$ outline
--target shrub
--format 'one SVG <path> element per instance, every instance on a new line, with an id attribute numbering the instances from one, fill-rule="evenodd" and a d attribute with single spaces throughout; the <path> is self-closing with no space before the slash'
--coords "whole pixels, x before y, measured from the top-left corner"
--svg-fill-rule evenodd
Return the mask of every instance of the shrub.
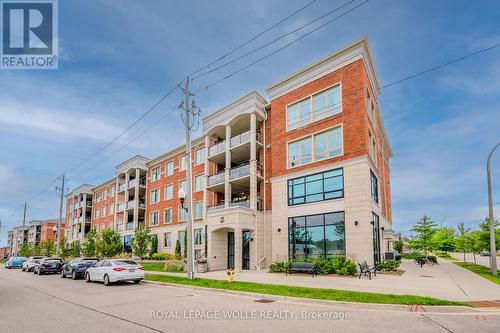
<path id="1" fill-rule="evenodd" d="M 129 259 L 130 257 L 131 256 L 127 253 L 123 252 L 114 256 L 113 257 L 113 258 L 118 259 Z"/>
<path id="2" fill-rule="evenodd" d="M 353 261 L 347 260 L 345 261 L 344 262 L 342 268 L 341 268 L 335 272 L 338 274 L 341 275 L 355 275 L 357 271 L 356 266 Z"/>
<path id="3" fill-rule="evenodd" d="M 431 256 L 427 256 L 427 259 L 433 262 L 433 263 L 437 263 L 437 259 L 436 256 L 430 255 Z"/>
<path id="4" fill-rule="evenodd" d="M 401 261 L 402 257 L 401 255 L 396 255 L 395 258 L 396 261 Z"/>
<path id="5" fill-rule="evenodd" d="M 378 271 L 396 271 L 400 264 L 400 262 L 396 260 L 385 260 L 382 262 L 377 264 L 376 266 Z"/>
<path id="6" fill-rule="evenodd" d="M 175 255 L 170 253 L 153 253 L 150 258 L 150 259 L 155 260 L 168 260 L 175 259 Z"/>
<path id="7" fill-rule="evenodd" d="M 417 252 L 412 252 L 414 253 L 404 254 L 402 257 L 406 259 L 417 259 L 421 257 L 422 255 L 421 253 Z"/>
<path id="8" fill-rule="evenodd" d="M 182 272 L 184 271 L 184 267 L 183 260 L 172 259 L 174 260 L 169 260 L 165 262 L 164 266 L 164 270 L 168 272 Z"/>
<path id="9" fill-rule="evenodd" d="M 273 273 L 281 272 L 285 272 L 289 265 L 289 262 L 276 262 L 270 265 L 269 271 Z"/>

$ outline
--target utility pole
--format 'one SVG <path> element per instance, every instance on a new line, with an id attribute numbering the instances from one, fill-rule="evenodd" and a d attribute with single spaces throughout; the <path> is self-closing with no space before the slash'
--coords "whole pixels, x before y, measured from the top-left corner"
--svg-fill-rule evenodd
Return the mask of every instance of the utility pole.
<path id="1" fill-rule="evenodd" d="M 192 172 L 191 155 L 191 131 L 192 125 L 190 120 L 192 111 L 190 108 L 190 103 L 189 99 L 191 94 L 189 90 L 189 83 L 190 79 L 188 76 L 185 81 L 184 94 L 184 102 L 181 104 L 184 111 L 183 121 L 185 126 L 186 154 L 186 189 L 187 203 L 186 207 L 187 219 L 187 262 L 187 278 L 192 280 L 194 277 L 194 241 L 193 237 L 194 231 L 192 211 L 193 207 L 192 192 L 192 181 L 191 176 Z"/>
<path id="2" fill-rule="evenodd" d="M 65 183 L 65 173 L 63 172 L 61 180 L 61 188 L 59 189 L 61 193 L 60 196 L 59 220 L 58 223 L 56 241 L 56 250 L 58 254 L 60 250 L 61 229 L 63 216 L 63 207 Z"/>
<path id="3" fill-rule="evenodd" d="M 25 201 L 24 205 L 23 218 L 23 227 L 25 226 L 26 218 L 27 204 Z"/>
<path id="4" fill-rule="evenodd" d="M 487 172 L 488 194 L 489 220 L 490 234 L 490 266 L 492 275 L 497 276 L 497 263 L 495 235 L 495 225 L 493 209 L 492 187 L 491 176 L 491 170 L 490 166 L 491 162 L 491 158 L 495 150 L 500 146 L 500 141 L 491 151 L 488 156 L 487 163 Z"/>

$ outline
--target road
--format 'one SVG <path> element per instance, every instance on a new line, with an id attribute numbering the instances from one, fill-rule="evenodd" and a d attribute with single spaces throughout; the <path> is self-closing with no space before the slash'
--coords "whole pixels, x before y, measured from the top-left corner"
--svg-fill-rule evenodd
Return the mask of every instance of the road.
<path id="1" fill-rule="evenodd" d="M 422 309 L 412 312 L 405 306 L 360 305 L 343 303 L 321 304 L 315 302 L 276 300 L 268 303 L 260 302 L 263 297 L 245 296 L 190 288 L 143 283 L 136 285 L 127 283 L 107 287 L 99 283 L 87 283 L 82 280 L 61 279 L 58 275 L 39 276 L 17 270 L 8 270 L 0 267 L 0 323 L 2 332 L 145 332 L 308 332 L 352 331 L 357 332 L 375 331 L 386 332 L 498 332 L 500 325 L 500 312 L 479 312 L 467 309 L 442 309 L 440 314 L 433 308 Z"/>
<path id="2" fill-rule="evenodd" d="M 476 257 L 476 262 L 478 265 L 482 265 L 488 267 L 490 267 L 490 257 L 488 256 L 483 257 L 478 254 L 474 257 Z M 464 257 L 463 253 L 450 253 L 451 256 L 462 262 L 464 261 Z M 472 254 L 470 253 L 466 253 L 465 258 L 467 263 L 474 263 L 474 258 Z M 500 270 L 500 257 L 496 256 L 497 262 L 497 266 Z"/>

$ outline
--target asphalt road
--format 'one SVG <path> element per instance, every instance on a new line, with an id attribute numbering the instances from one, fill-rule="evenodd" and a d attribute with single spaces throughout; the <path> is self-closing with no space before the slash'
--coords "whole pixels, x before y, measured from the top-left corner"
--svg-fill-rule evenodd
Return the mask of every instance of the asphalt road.
<path id="1" fill-rule="evenodd" d="M 122 284 L 106 287 L 100 283 L 87 284 L 82 280 L 61 279 L 57 274 L 40 276 L 15 270 L 8 270 L 0 267 L 0 331 L 12 333 L 19 332 L 219 332 L 334 332 L 338 331 L 369 332 L 500 332 L 500 314 L 492 312 L 475 312 L 475 310 L 422 308 L 414 312 L 416 308 L 373 305 L 333 304 L 321 304 L 290 300 L 276 300 L 268 303 L 259 302 L 263 297 L 245 296 L 190 288 L 149 284 Z"/>

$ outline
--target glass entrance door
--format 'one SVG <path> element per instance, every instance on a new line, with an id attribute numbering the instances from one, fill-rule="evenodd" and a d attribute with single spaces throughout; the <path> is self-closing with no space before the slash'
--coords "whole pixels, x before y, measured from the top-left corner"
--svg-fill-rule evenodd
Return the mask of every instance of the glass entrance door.
<path id="1" fill-rule="evenodd" d="M 242 269 L 245 270 L 249 270 L 250 268 L 250 231 L 243 231 L 242 234 Z"/>
<path id="2" fill-rule="evenodd" d="M 227 242 L 227 268 L 233 268 L 234 270 L 234 232 L 228 232 L 227 237 L 228 235 Z"/>
<path id="3" fill-rule="evenodd" d="M 372 213 L 373 219 L 372 223 L 373 225 L 373 239 L 374 259 L 374 263 L 376 264 L 380 262 L 380 255 L 381 257 L 380 250 L 380 235 L 379 216 L 374 213 Z"/>

